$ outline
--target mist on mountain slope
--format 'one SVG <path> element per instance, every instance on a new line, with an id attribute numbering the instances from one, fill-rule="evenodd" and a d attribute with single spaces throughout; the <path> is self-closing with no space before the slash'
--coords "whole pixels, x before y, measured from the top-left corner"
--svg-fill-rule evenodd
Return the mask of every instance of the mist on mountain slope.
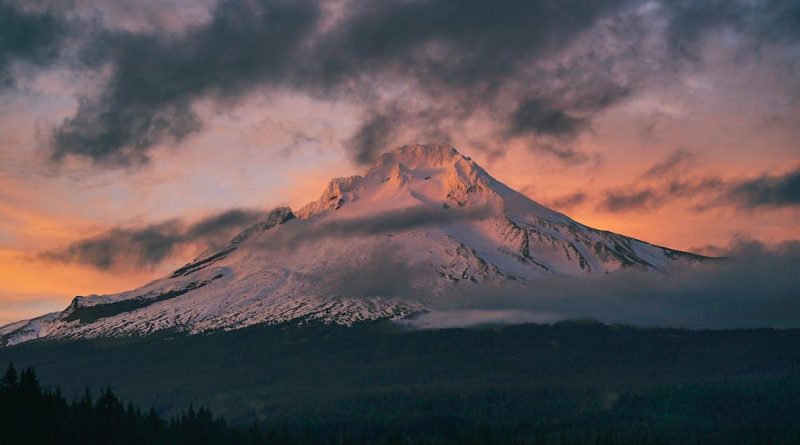
<path id="1" fill-rule="evenodd" d="M 328 238 L 355 236 L 362 236 L 383 235 L 420 228 L 480 219 L 498 215 L 502 209 L 491 205 L 478 205 L 467 208 L 432 208 L 422 205 L 413 207 L 387 211 L 372 215 L 330 220 L 310 221 L 296 220 L 289 224 L 281 226 L 281 230 L 272 232 L 270 236 L 258 241 L 260 247 L 265 248 L 294 250 L 305 244 Z"/>
<path id="2" fill-rule="evenodd" d="M 689 328 L 800 328 L 800 240 L 771 245 L 752 240 L 736 239 L 729 247 L 716 250 L 723 258 L 666 274 L 638 268 L 629 268 L 612 274 L 592 275 L 578 279 L 568 276 L 543 277 L 533 285 L 522 287 L 512 281 L 505 286 L 474 289 L 440 297 L 433 303 L 424 291 L 409 285 L 418 268 L 391 255 L 402 247 L 388 238 L 364 255 L 364 260 L 356 265 L 342 265 L 342 279 L 333 284 L 335 293 L 355 298 L 389 297 L 434 304 L 436 309 L 397 323 L 416 328 L 439 328 L 472 326 L 490 323 L 512 324 L 525 322 L 546 323 L 575 319 L 592 319 L 606 323 L 618 323 L 639 326 L 667 326 Z M 484 206 L 473 209 L 432 209 L 420 207 L 387 212 L 374 216 L 285 226 L 263 242 L 265 247 L 294 249 L 300 244 L 328 237 L 365 236 L 386 236 L 400 231 L 440 224 L 454 223 L 493 216 L 499 209 Z"/>
<path id="3" fill-rule="evenodd" d="M 388 151 L 362 176 L 332 179 L 320 198 L 295 212 L 287 207 L 277 208 L 232 239 L 229 246 L 220 251 L 209 250 L 171 274 L 132 290 L 115 294 L 76 297 L 64 311 L 14 323 L 0 329 L 5 345 L 41 338 L 89 338 L 148 334 L 172 328 L 190 334 L 225 329 L 239 329 L 256 324 L 323 322 L 347 325 L 373 320 L 412 318 L 404 323 L 413 327 L 467 326 L 484 323 L 548 322 L 586 317 L 608 323 L 699 328 L 800 327 L 800 309 L 795 296 L 800 284 L 795 276 L 800 260 L 798 241 L 770 247 L 754 242 L 738 242 L 724 261 L 654 245 L 615 233 L 590 228 L 513 191 L 448 144 L 413 144 Z"/>
<path id="4" fill-rule="evenodd" d="M 771 246 L 753 240 L 736 240 L 728 250 L 729 256 L 717 261 L 706 262 L 689 269 L 669 274 L 630 269 L 607 275 L 590 276 L 580 279 L 558 276 L 548 277 L 525 289 L 510 288 L 453 294 L 444 299 L 438 309 L 398 323 L 415 328 L 435 328 L 472 326 L 490 323 L 518 323 L 525 322 L 546 323 L 577 319 L 591 319 L 606 323 L 617 323 L 638 326 L 665 326 L 687 328 L 800 328 L 800 254 L 800 241 L 796 240 Z"/>

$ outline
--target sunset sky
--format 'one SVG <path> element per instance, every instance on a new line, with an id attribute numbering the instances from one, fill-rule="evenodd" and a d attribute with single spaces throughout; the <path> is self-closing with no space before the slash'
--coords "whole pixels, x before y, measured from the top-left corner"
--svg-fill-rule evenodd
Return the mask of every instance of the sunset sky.
<path id="1" fill-rule="evenodd" d="M 0 324 L 64 308 L 74 296 L 125 290 L 162 275 L 256 220 L 260 213 L 282 204 L 297 208 L 318 196 L 330 178 L 361 173 L 380 152 L 410 142 L 448 141 L 505 184 L 588 225 L 679 249 L 718 254 L 738 238 L 754 239 L 770 244 L 796 239 L 800 233 L 800 4 L 795 1 L 578 1 L 488 2 L 465 0 L 228 0 L 144 0 L 133 2 L 90 0 L 0 0 Z"/>

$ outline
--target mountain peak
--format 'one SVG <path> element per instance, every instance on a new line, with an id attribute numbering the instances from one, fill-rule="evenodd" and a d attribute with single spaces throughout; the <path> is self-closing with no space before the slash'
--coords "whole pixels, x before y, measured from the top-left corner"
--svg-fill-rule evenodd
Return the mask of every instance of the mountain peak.
<path id="1" fill-rule="evenodd" d="M 379 168 L 398 163 L 401 163 L 412 169 L 423 167 L 436 168 L 453 164 L 454 162 L 463 161 L 470 162 L 471 159 L 459 153 L 457 149 L 451 145 L 446 143 L 431 143 L 429 144 L 411 144 L 398 147 L 383 154 L 373 166 L 373 168 Z"/>
<path id="2" fill-rule="evenodd" d="M 177 329 L 192 333 L 243 328 L 252 324 L 318 321 L 346 324 L 381 318 L 402 317 L 432 309 L 453 296 L 478 292 L 490 294 L 503 289 L 534 293 L 541 278 L 555 275 L 577 277 L 609 273 L 629 267 L 666 272 L 700 261 L 702 257 L 672 250 L 606 231 L 595 230 L 539 204 L 493 178 L 476 163 L 448 144 L 416 144 L 403 146 L 385 153 L 365 174 L 331 179 L 319 199 L 294 212 L 284 206 L 271 211 L 262 221 L 245 230 L 222 250 L 210 251 L 167 276 L 128 292 L 80 298 L 64 311 L 0 328 L 0 346 L 42 337 L 67 338 L 146 334 L 163 329 Z"/>
<path id="3" fill-rule="evenodd" d="M 385 181 L 402 186 L 414 180 L 436 178 L 442 185 L 446 198 L 459 200 L 469 193 L 480 191 L 487 192 L 491 194 L 495 193 L 494 186 L 498 183 L 469 157 L 462 154 L 452 145 L 444 143 L 433 143 L 431 144 L 414 144 L 401 146 L 383 154 L 377 163 L 367 172 L 367 176 L 380 176 L 385 177 Z"/>
<path id="4" fill-rule="evenodd" d="M 401 146 L 382 154 L 363 176 L 359 175 L 331 179 L 328 185 L 319 198 L 298 210 L 295 214 L 301 219 L 305 219 L 339 209 L 344 205 L 354 202 L 365 195 L 366 191 L 384 190 L 379 194 L 384 202 L 375 205 L 379 208 L 389 206 L 406 204 L 419 204 L 418 199 L 439 206 L 446 204 L 467 205 L 467 194 L 481 190 L 489 192 L 494 181 L 487 173 L 468 157 L 461 154 L 451 145 L 444 143 L 432 143 L 430 144 L 413 144 Z M 396 194 L 399 190 L 405 190 L 412 199 L 409 203 Z M 489 197 L 484 195 L 479 201 L 484 205 Z"/>

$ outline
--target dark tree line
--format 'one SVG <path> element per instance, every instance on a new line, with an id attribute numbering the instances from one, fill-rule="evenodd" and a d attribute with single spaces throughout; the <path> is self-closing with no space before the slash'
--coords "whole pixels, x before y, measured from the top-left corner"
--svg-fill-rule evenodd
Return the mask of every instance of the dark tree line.
<path id="1" fill-rule="evenodd" d="M 158 444 L 421 444 L 656 444 L 800 444 L 800 330 L 689 331 L 668 329 L 642 329 L 581 323 L 548 326 L 524 325 L 499 328 L 407 331 L 382 324 L 347 326 L 257 327 L 212 335 L 155 337 L 54 343 L 34 343 L 0 349 L 0 378 L 5 364 L 11 361 L 34 367 L 47 385 L 40 385 L 34 372 L 10 369 L 0 383 L 0 444 L 120 444 L 135 443 Z M 119 394 L 150 410 L 141 411 L 106 389 L 98 394 L 83 390 L 94 382 L 106 382 Z"/>
<path id="2" fill-rule="evenodd" d="M 88 388 L 82 395 L 69 401 L 58 389 L 43 388 L 32 367 L 19 372 L 11 363 L 0 381 L 0 443 L 6 445 L 23 444 L 96 445 L 107 444 L 121 445 L 148 444 L 194 445 L 215 444 L 276 444 L 280 445 L 309 444 L 375 444 L 398 445 L 455 444 L 482 445 L 501 444 L 512 445 L 557 443 L 572 444 L 660 443 L 640 436 L 634 441 L 620 441 L 609 436 L 599 435 L 589 438 L 572 438 L 562 437 L 555 441 L 547 441 L 540 436 L 527 440 L 495 437 L 488 427 L 447 435 L 417 435 L 413 438 L 401 433 L 388 431 L 377 435 L 349 435 L 344 432 L 316 431 L 311 427 L 284 427 L 275 429 L 261 429 L 256 425 L 246 428 L 230 426 L 221 417 L 216 417 L 207 409 L 190 407 L 178 416 L 165 420 L 152 409 L 144 411 L 119 399 L 110 388 L 105 388 L 94 398 Z"/>
<path id="3" fill-rule="evenodd" d="M 0 381 L 0 441 L 4 444 L 120 444 L 247 444 L 292 443 L 275 432 L 260 431 L 255 428 L 247 429 L 231 428 L 220 418 L 215 418 L 210 411 L 204 408 L 195 409 L 190 407 L 180 415 L 165 421 L 152 409 L 145 412 L 129 403 L 125 404 L 108 387 L 94 398 L 88 388 L 83 395 L 70 401 L 58 390 L 43 389 L 33 369 L 28 368 L 19 373 L 11 364 Z"/>

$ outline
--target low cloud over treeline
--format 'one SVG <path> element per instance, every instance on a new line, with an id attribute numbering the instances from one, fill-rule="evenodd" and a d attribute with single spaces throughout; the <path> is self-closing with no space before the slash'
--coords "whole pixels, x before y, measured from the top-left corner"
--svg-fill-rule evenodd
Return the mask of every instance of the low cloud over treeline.
<path id="1" fill-rule="evenodd" d="M 682 272 L 670 274 L 625 270 L 611 274 L 578 279 L 567 277 L 546 278 L 525 289 L 519 288 L 453 295 L 437 310 L 409 322 L 411 326 L 424 327 L 466 326 L 486 323 L 551 322 L 576 319 L 591 319 L 606 323 L 619 323 L 640 326 L 667 326 L 691 328 L 713 328 L 800 327 L 800 245 L 800 241 L 790 241 L 771 246 L 755 241 L 739 240 L 726 250 L 727 258 L 706 263 Z"/>
<path id="2" fill-rule="evenodd" d="M 576 278 L 556 276 L 543 277 L 527 287 L 515 282 L 507 286 L 481 288 L 481 292 L 462 292 L 432 301 L 412 289 L 409 283 L 417 271 L 391 255 L 402 246 L 394 246 L 390 240 L 381 245 L 381 252 L 364 252 L 369 258 L 345 283 L 333 283 L 339 293 L 355 297 L 381 295 L 430 302 L 437 309 L 406 323 L 418 327 L 464 326 L 485 323 L 547 322 L 588 318 L 607 323 L 620 323 L 644 326 L 671 326 L 697 328 L 775 327 L 800 327 L 800 241 L 789 241 L 774 245 L 739 239 L 726 249 L 716 248 L 713 253 L 724 258 L 710 260 L 678 272 L 667 274 L 630 268 L 613 273 Z M 77 241 L 62 249 L 40 254 L 43 259 L 87 265 L 106 270 L 154 267 L 186 246 L 218 247 L 266 214 L 257 211 L 235 209 L 215 215 L 191 224 L 169 221 L 140 228 L 116 228 L 97 236 Z M 289 221 L 258 241 L 257 248 L 291 250 L 327 238 L 365 237 L 489 217 L 496 209 L 480 207 L 472 209 L 448 209 L 412 208 L 383 213 L 376 216 L 326 221 Z"/>

